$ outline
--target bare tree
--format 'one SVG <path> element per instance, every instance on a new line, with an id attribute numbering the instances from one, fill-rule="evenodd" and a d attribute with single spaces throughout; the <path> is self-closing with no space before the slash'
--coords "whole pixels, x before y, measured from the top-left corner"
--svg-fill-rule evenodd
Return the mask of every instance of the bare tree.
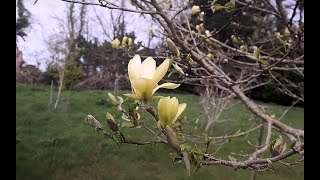
<path id="1" fill-rule="evenodd" d="M 58 82 L 59 87 L 56 99 L 54 105 L 54 110 L 57 110 L 59 103 L 60 98 L 61 100 L 61 93 L 63 89 L 66 85 L 68 83 L 72 85 L 73 81 L 73 76 L 77 76 L 78 71 L 76 72 L 69 72 L 68 66 L 73 65 L 76 57 L 79 52 L 76 42 L 77 37 L 83 33 L 84 33 L 84 27 L 86 23 L 86 6 L 82 4 L 79 8 L 77 13 L 76 3 L 71 3 L 66 5 L 66 14 L 65 18 L 61 18 L 55 17 L 60 23 L 61 28 L 59 33 L 55 35 L 48 39 L 47 44 L 48 44 L 51 56 L 51 60 L 54 64 L 54 68 L 57 70 Z M 84 3 L 84 0 L 80 1 Z"/>
<path id="2" fill-rule="evenodd" d="M 209 85 L 207 85 L 205 89 L 205 93 L 202 95 L 202 99 L 201 101 L 202 107 L 204 114 L 207 118 L 205 120 L 206 123 L 205 128 L 205 132 L 207 132 L 214 127 L 215 124 L 223 121 L 221 118 L 221 114 L 227 109 L 235 104 L 234 100 L 235 99 L 226 97 L 226 93 L 227 94 L 224 90 L 220 90 Z"/>

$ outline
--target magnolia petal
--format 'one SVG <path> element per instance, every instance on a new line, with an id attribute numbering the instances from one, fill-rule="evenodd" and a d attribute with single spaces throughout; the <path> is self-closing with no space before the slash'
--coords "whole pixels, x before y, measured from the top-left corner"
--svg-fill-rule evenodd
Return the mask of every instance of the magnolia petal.
<path id="1" fill-rule="evenodd" d="M 177 113 L 172 122 L 172 126 L 173 125 L 181 114 L 185 109 L 187 105 L 186 103 L 183 103 L 178 105 L 178 109 Z"/>
<path id="2" fill-rule="evenodd" d="M 136 79 L 140 78 L 141 74 L 140 76 L 141 59 L 139 55 L 138 54 L 136 55 L 129 61 L 128 68 L 128 72 L 129 78 L 131 83 Z"/>
<path id="3" fill-rule="evenodd" d="M 130 98 L 136 99 L 140 99 L 139 98 L 137 95 L 133 94 L 124 94 L 124 96 L 126 96 Z"/>
<path id="4" fill-rule="evenodd" d="M 153 90 L 157 87 L 157 84 L 153 81 L 149 79 L 141 78 L 139 79 L 137 79 L 132 82 L 132 86 L 136 94 L 139 98 L 140 99 L 145 99 L 147 100 L 152 98 L 153 92 L 152 94 Z"/>
<path id="5" fill-rule="evenodd" d="M 143 61 L 141 65 L 141 78 L 152 79 L 155 72 L 156 64 L 155 60 L 151 57 L 149 57 Z"/>
<path id="6" fill-rule="evenodd" d="M 178 99 L 176 97 L 172 97 L 170 100 L 169 106 L 167 106 L 169 115 L 168 114 L 170 121 L 168 124 L 173 124 L 173 120 L 175 117 L 177 113 L 178 109 L 178 104 L 179 106 Z"/>
<path id="7" fill-rule="evenodd" d="M 165 61 L 156 69 L 152 79 L 157 83 L 164 77 L 167 72 L 169 67 L 170 61 L 169 59 L 165 59 L 167 60 L 163 60 Z"/>
<path id="8" fill-rule="evenodd" d="M 162 84 L 158 86 L 154 89 L 152 94 L 154 94 L 157 90 L 161 88 L 170 89 L 174 89 L 179 87 L 180 85 L 181 84 L 169 83 L 166 83 Z"/>
<path id="9" fill-rule="evenodd" d="M 135 94 L 140 98 L 138 99 L 143 99 L 144 94 L 146 86 L 146 81 L 145 81 L 142 79 L 135 79 L 131 84 Z"/>
<path id="10" fill-rule="evenodd" d="M 168 124 L 167 110 L 166 106 L 167 106 L 168 97 L 163 97 L 165 98 L 161 98 L 158 103 L 157 110 L 158 108 L 158 113 L 161 125 L 164 127 Z"/>

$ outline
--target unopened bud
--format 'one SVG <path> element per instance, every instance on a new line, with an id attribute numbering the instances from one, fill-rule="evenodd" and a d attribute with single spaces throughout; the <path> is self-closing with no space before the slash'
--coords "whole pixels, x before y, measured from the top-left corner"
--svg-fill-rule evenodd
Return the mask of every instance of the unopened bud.
<path id="1" fill-rule="evenodd" d="M 128 46 L 132 46 L 133 45 L 133 41 L 132 38 L 128 38 Z"/>
<path id="2" fill-rule="evenodd" d="M 128 38 L 126 36 L 122 38 L 122 45 L 126 45 L 127 43 Z"/>
<path id="3" fill-rule="evenodd" d="M 192 10 L 192 14 L 197 14 L 201 12 L 200 6 L 194 5 L 191 10 Z"/>
<path id="4" fill-rule="evenodd" d="M 242 45 L 239 47 L 240 51 L 244 52 L 248 50 L 247 49 L 246 45 Z"/>
<path id="5" fill-rule="evenodd" d="M 285 28 L 284 33 L 284 35 L 287 35 L 285 36 L 290 35 L 290 32 L 288 28 Z"/>
<path id="6" fill-rule="evenodd" d="M 111 44 L 112 44 L 112 48 L 117 49 L 119 48 L 120 44 L 120 40 L 117 38 L 113 40 Z"/>
<path id="7" fill-rule="evenodd" d="M 214 60 L 214 55 L 212 53 L 208 53 L 207 56 L 208 59 L 213 60 Z"/>
<path id="8" fill-rule="evenodd" d="M 174 42 L 169 38 L 167 38 L 168 47 L 170 52 L 175 56 L 179 57 L 180 56 L 180 52 L 177 48 Z"/>
<path id="9" fill-rule="evenodd" d="M 167 125 L 166 126 L 164 131 L 165 133 L 165 135 L 169 145 L 175 150 L 178 152 L 182 151 L 181 150 L 180 145 L 180 143 L 177 137 L 175 132 L 174 132 L 172 128 Z"/>
<path id="10" fill-rule="evenodd" d="M 275 32 L 274 35 L 275 37 L 280 38 L 282 37 L 280 33 L 281 32 Z"/>
<path id="11" fill-rule="evenodd" d="M 119 101 L 118 100 L 113 94 L 109 93 L 108 92 L 108 96 L 110 100 L 111 100 L 114 105 L 119 105 Z"/>
<path id="12" fill-rule="evenodd" d="M 205 13 L 203 12 L 202 11 L 199 15 L 199 19 L 200 21 L 204 21 L 204 17 Z"/>
<path id="13" fill-rule="evenodd" d="M 115 121 L 113 116 L 109 113 L 107 111 L 106 117 L 108 126 L 111 130 L 115 132 L 118 131 L 118 125 Z"/>

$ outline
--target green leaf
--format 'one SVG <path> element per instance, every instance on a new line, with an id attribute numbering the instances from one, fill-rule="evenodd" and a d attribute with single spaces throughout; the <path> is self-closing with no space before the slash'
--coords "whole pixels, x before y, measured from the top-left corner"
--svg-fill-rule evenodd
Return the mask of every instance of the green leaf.
<path id="1" fill-rule="evenodd" d="M 120 131 L 116 131 L 114 135 L 113 134 L 113 138 L 118 145 L 121 146 L 123 141 L 121 132 Z"/>
<path id="2" fill-rule="evenodd" d="M 135 126 L 130 122 L 126 121 L 125 121 L 121 124 L 121 128 L 131 128 Z"/>
<path id="3" fill-rule="evenodd" d="M 192 150 L 192 146 L 186 143 L 184 144 L 182 144 L 180 145 L 181 151 L 191 151 Z"/>
<path id="4" fill-rule="evenodd" d="M 260 59 L 260 57 L 261 49 L 256 47 L 255 45 L 254 49 L 254 53 L 253 54 L 256 59 Z"/>
<path id="5" fill-rule="evenodd" d="M 270 65 L 268 61 L 260 59 L 255 58 L 257 57 L 251 56 L 246 56 L 249 58 L 256 61 L 260 62 L 261 64 L 269 66 Z"/>
<path id="6" fill-rule="evenodd" d="M 271 155 L 273 152 L 273 148 L 276 141 L 277 140 L 273 140 L 270 144 L 270 148 L 269 148 Z"/>
<path id="7" fill-rule="evenodd" d="M 207 147 L 210 145 L 210 140 L 207 134 L 204 133 L 204 142 Z"/>
<path id="8" fill-rule="evenodd" d="M 225 6 L 220 5 L 222 4 L 215 3 L 214 5 L 213 3 L 211 7 L 212 11 L 217 11 L 223 9 L 225 9 Z"/>
<path id="9" fill-rule="evenodd" d="M 224 6 L 229 10 L 231 10 L 235 8 L 235 1 L 234 0 L 230 0 L 230 2 L 226 3 Z"/>
<path id="10" fill-rule="evenodd" d="M 201 161 L 199 157 L 194 153 L 192 151 L 191 156 L 191 160 L 192 164 L 191 168 L 192 170 L 192 174 L 196 172 L 200 169 L 201 165 Z"/>
<path id="11" fill-rule="evenodd" d="M 171 153 L 168 154 L 169 157 L 172 161 L 173 163 L 175 161 L 176 153 L 171 152 Z"/>
<path id="12" fill-rule="evenodd" d="M 157 142 L 153 141 L 152 142 L 149 147 L 149 149 L 151 153 L 154 152 L 155 147 L 156 143 Z"/>
<path id="13" fill-rule="evenodd" d="M 270 65 L 268 61 L 260 59 L 258 60 L 261 64 L 269 66 Z"/>

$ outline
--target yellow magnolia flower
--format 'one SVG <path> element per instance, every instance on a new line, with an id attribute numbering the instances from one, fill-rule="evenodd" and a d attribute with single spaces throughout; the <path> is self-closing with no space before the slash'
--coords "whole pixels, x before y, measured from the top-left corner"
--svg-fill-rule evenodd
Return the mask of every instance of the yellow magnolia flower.
<path id="1" fill-rule="evenodd" d="M 126 36 L 122 38 L 122 45 L 124 45 L 124 47 L 127 43 L 128 37 L 127 38 Z"/>
<path id="2" fill-rule="evenodd" d="M 176 121 L 181 114 L 185 109 L 187 105 L 186 103 L 179 104 L 179 102 L 177 98 L 175 97 L 169 98 L 171 97 L 164 97 L 160 99 L 158 103 L 158 113 L 160 121 L 160 124 L 164 127 L 168 126 L 172 126 Z"/>
<path id="3" fill-rule="evenodd" d="M 200 6 L 194 5 L 191 10 L 192 10 L 192 14 L 197 14 L 201 12 Z"/>
<path id="4" fill-rule="evenodd" d="M 141 64 L 141 59 L 139 55 L 135 55 L 129 62 L 128 67 L 128 73 L 131 85 L 133 90 L 133 94 L 124 94 L 124 95 L 132 98 L 144 100 L 148 100 L 151 99 L 154 94 L 159 88 L 174 89 L 180 86 L 180 84 L 170 83 L 166 83 L 159 85 L 158 84 L 158 83 L 165 75 L 168 69 L 170 64 L 170 60 L 166 59 L 157 69 L 156 66 L 156 61 L 151 57 L 146 58 Z"/>
<path id="5" fill-rule="evenodd" d="M 128 45 L 129 47 L 133 45 L 133 41 L 132 38 L 128 38 Z"/>
<path id="6" fill-rule="evenodd" d="M 112 44 L 112 48 L 117 49 L 119 48 L 120 44 L 120 40 L 117 38 L 113 40 L 111 44 Z"/>

